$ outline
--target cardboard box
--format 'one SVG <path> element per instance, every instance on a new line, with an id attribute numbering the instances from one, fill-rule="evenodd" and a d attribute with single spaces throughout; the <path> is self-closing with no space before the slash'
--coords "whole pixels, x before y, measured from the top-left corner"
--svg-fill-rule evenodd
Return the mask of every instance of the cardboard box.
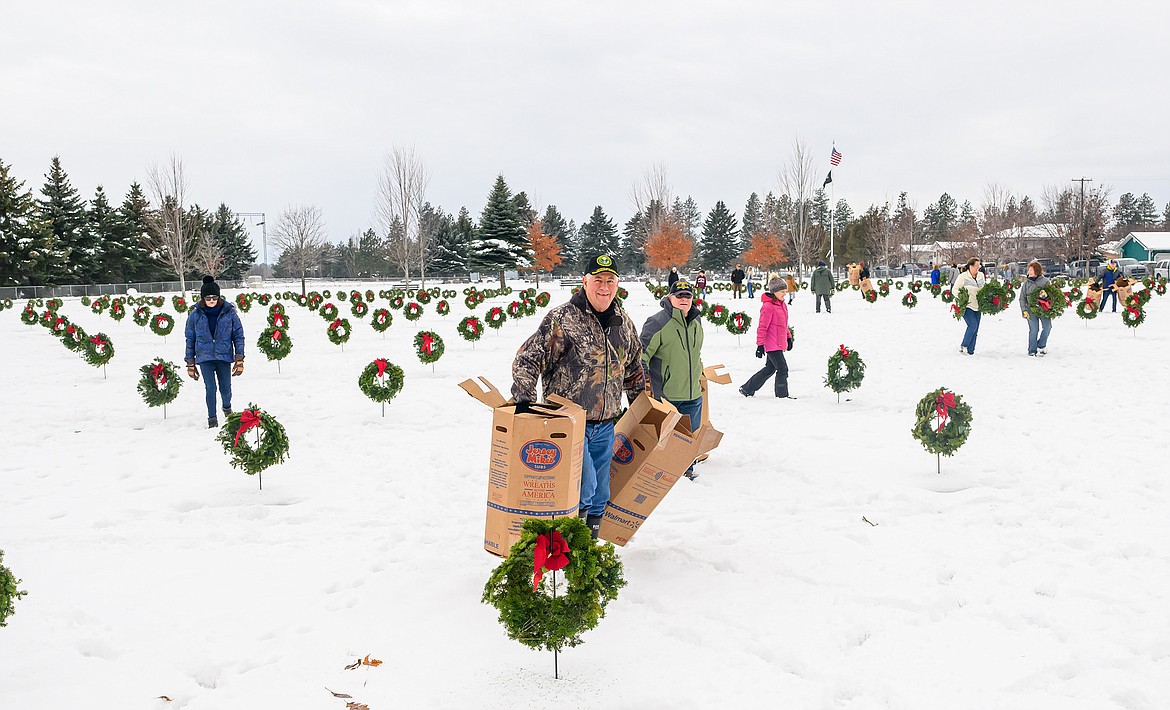
<path id="1" fill-rule="evenodd" d="M 703 399 L 701 425 L 706 425 L 710 424 L 710 399 L 708 391 L 708 383 L 711 382 L 722 385 L 730 384 L 732 380 L 731 376 L 727 373 L 721 371 L 725 366 L 722 364 L 705 367 L 700 378 L 701 392 Z"/>
<path id="2" fill-rule="evenodd" d="M 515 414 L 515 404 L 510 402 L 489 382 L 480 376 L 483 387 L 471 378 L 459 384 L 468 394 L 493 409 L 484 549 L 494 554 L 507 558 L 513 544 L 519 539 L 521 527 L 525 519 L 533 517 L 551 518 L 577 515 L 579 509 L 586 415 L 583 409 L 566 399 L 551 394 L 546 403 L 534 405 L 540 413 Z"/>
<path id="3" fill-rule="evenodd" d="M 639 396 L 615 426 L 614 458 L 611 464 L 611 495 L 600 527 L 600 538 L 623 547 L 631 538 L 696 458 L 718 446 L 723 434 L 704 424 L 693 434 L 673 404 L 644 395 Z"/>

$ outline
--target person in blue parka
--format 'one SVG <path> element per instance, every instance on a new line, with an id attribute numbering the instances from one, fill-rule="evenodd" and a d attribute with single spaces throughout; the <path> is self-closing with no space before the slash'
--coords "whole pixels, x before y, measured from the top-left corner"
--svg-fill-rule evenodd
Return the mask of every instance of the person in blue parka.
<path id="1" fill-rule="evenodd" d="M 244 367 L 244 330 L 235 306 L 222 300 L 220 287 L 211 276 L 205 276 L 200 291 L 200 302 L 189 312 L 185 327 L 186 350 L 185 355 L 188 376 L 197 381 L 202 373 L 205 386 L 209 429 L 219 426 L 216 411 L 216 390 L 218 386 L 225 418 L 231 414 L 231 377 L 242 375 Z"/>

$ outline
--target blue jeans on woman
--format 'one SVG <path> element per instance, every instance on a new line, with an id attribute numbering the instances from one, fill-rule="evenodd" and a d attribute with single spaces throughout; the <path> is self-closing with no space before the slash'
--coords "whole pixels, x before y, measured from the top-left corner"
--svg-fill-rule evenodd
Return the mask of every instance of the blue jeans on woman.
<path id="1" fill-rule="evenodd" d="M 1029 334 L 1028 343 L 1028 354 L 1036 354 L 1038 350 L 1042 350 L 1046 348 L 1047 342 L 1052 326 L 1052 320 L 1033 316 L 1028 319 Z"/>
<path id="2" fill-rule="evenodd" d="M 216 392 L 217 384 L 224 408 L 230 408 L 232 395 L 231 388 L 231 374 L 232 362 L 221 360 L 200 362 L 199 366 L 205 387 L 206 401 L 209 420 L 217 417 L 216 402 Z"/>
<path id="3" fill-rule="evenodd" d="M 586 422 L 585 433 L 585 448 L 582 469 L 580 507 L 587 515 L 600 516 L 604 514 L 610 495 L 610 471 L 613 454 L 614 432 L 614 425 L 612 421 Z"/>
<path id="4" fill-rule="evenodd" d="M 975 349 L 976 341 L 981 318 L 981 312 L 970 308 L 966 308 L 963 315 L 963 318 L 966 324 L 966 331 L 961 346 L 966 349 L 969 354 L 973 354 Z"/>

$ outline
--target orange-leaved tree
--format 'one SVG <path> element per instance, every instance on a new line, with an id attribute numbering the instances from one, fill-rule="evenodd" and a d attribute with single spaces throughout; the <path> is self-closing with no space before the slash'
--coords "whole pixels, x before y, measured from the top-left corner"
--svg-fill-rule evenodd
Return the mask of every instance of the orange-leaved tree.
<path id="1" fill-rule="evenodd" d="M 667 269 L 672 266 L 679 266 L 684 267 L 690 259 L 693 248 L 693 243 L 683 232 L 680 226 L 672 219 L 662 219 L 647 238 L 644 248 L 647 265 L 654 269 Z"/>
<path id="2" fill-rule="evenodd" d="M 785 261 L 782 243 L 779 237 L 768 232 L 753 235 L 752 246 L 743 255 L 743 260 L 750 265 L 762 269 L 769 269 Z"/>
<path id="3" fill-rule="evenodd" d="M 544 271 L 550 272 L 563 261 L 560 251 L 560 247 L 555 236 L 543 232 L 542 221 L 534 220 L 528 231 L 528 236 L 533 252 L 533 267 L 530 268 L 536 272 L 536 286 L 539 287 L 539 272 Z"/>

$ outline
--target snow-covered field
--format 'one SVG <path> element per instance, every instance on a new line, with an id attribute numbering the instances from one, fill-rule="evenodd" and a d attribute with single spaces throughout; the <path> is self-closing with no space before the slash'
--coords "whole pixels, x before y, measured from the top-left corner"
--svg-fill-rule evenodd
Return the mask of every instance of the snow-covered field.
<path id="1" fill-rule="evenodd" d="M 714 424 L 727 434 L 695 482 L 681 481 L 621 555 L 629 584 L 582 647 L 563 652 L 556 682 L 552 658 L 509 641 L 479 594 L 497 560 L 481 549 L 490 412 L 455 386 L 480 374 L 507 391 L 512 354 L 538 318 L 509 323 L 471 347 L 454 330 L 466 311 L 460 295 L 444 319 L 429 306 L 422 321 L 411 325 L 398 312 L 385 340 L 360 319 L 344 352 L 327 341 L 321 317 L 290 306 L 293 351 L 280 372 L 253 349 L 267 310 L 256 304 L 244 318 L 249 350 L 246 374 L 234 381 L 236 408 L 254 401 L 282 421 L 291 437 L 291 459 L 257 480 L 231 467 L 206 425 L 202 383 L 187 382 L 165 421 L 135 391 L 139 367 L 158 355 L 182 361 L 182 316 L 167 343 L 131 323 L 100 319 L 73 299 L 61 311 L 90 331 L 107 331 L 118 350 L 105 379 L 41 328 L 19 322 L 20 306 L 0 314 L 0 385 L 5 411 L 0 460 L 0 549 L 28 593 L 0 633 L 0 708 L 109 709 L 345 708 L 326 688 L 378 710 L 394 708 L 712 708 L 1157 710 L 1170 707 L 1170 403 L 1170 302 L 1156 296 L 1137 335 L 1109 313 L 1085 325 L 1071 311 L 1055 324 L 1047 359 L 1025 357 L 1026 327 L 1016 307 L 984 320 L 975 357 L 957 353 L 963 329 L 929 293 L 912 313 L 892 294 L 871 307 L 849 291 L 835 297 L 833 314 L 814 314 L 812 295 L 801 293 L 791 309 L 798 345 L 790 355 L 792 400 L 741 397 L 735 390 L 757 367 L 753 336 L 736 337 L 709 326 L 704 362 L 725 364 L 736 383 L 712 389 Z M 963 395 L 974 410 L 973 434 L 957 456 L 937 464 L 910 435 L 915 403 L 943 384 Z M 406 385 L 385 416 L 356 387 L 360 370 L 375 357 L 387 357 L 406 371 Z M 841 342 L 859 351 L 869 368 L 863 386 L 841 401 L 821 384 L 827 359 Z M 448 350 L 433 372 L 414 358 L 410 341 L 419 326 L 439 330 Z M 642 284 L 629 282 L 631 312 L 639 326 L 657 305 Z M 367 653 L 383 665 L 344 670 Z M 757 315 L 757 303 L 714 298 Z M 553 285 L 554 305 L 569 294 Z"/>

